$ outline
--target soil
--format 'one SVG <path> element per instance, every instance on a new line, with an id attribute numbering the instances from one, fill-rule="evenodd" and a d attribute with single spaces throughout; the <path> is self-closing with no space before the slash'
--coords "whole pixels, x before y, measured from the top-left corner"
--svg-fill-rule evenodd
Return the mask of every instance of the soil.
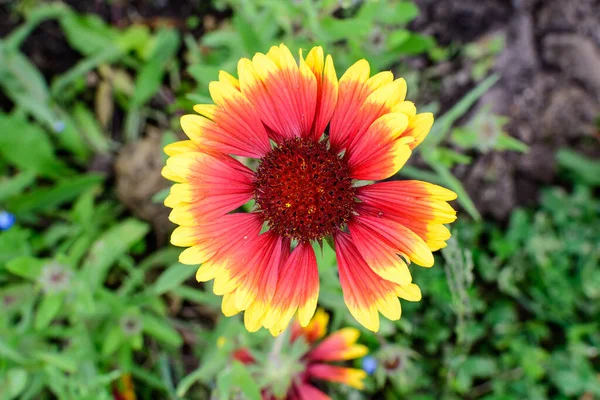
<path id="1" fill-rule="evenodd" d="M 501 75 L 501 80 L 480 101 L 475 109 L 487 106 L 496 114 L 508 116 L 510 122 L 504 127 L 507 132 L 527 144 L 531 148 L 527 154 L 512 152 L 494 152 L 476 156 L 470 165 L 457 168 L 455 172 L 464 184 L 482 213 L 500 220 L 506 219 L 514 207 L 522 205 L 535 205 L 540 188 L 557 181 L 556 151 L 563 147 L 573 148 L 593 158 L 600 159 L 600 135 L 595 121 L 600 115 L 600 0 L 415 0 L 423 13 L 413 26 L 419 31 L 433 35 L 441 44 L 467 43 L 492 34 L 503 34 L 506 39 L 505 48 L 496 60 L 492 70 Z M 459 57 L 451 62 L 450 73 L 442 79 L 440 97 L 443 109 L 450 106 L 476 83 L 470 80 L 469 63 Z"/>

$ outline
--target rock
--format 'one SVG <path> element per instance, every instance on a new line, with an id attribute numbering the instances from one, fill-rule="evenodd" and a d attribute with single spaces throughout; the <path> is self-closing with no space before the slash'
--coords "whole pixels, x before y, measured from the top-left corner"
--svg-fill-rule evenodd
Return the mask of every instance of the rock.
<path id="1" fill-rule="evenodd" d="M 543 43 L 543 54 L 545 62 L 559 68 L 565 76 L 576 80 L 594 94 L 595 98 L 600 100 L 600 50 L 593 41 L 580 35 L 572 34 L 553 34 L 545 37 Z"/>
<path id="2" fill-rule="evenodd" d="M 157 235 L 158 244 L 164 243 L 169 232 L 173 227 L 168 218 L 169 210 L 161 203 L 154 203 L 151 198 L 161 190 L 169 187 L 169 182 L 161 176 L 160 172 L 164 164 L 164 158 L 161 144 L 160 135 L 156 132 L 151 132 L 144 138 L 136 142 L 126 145 L 118 154 L 115 165 L 117 198 L 131 210 L 133 214 L 142 219 L 151 222 Z"/>

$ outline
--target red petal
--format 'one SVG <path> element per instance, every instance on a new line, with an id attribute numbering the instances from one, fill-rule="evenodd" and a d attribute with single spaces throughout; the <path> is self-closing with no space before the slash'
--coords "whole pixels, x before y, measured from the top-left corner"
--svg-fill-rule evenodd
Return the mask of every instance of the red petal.
<path id="1" fill-rule="evenodd" d="M 324 364 L 313 364 L 308 367 L 308 374 L 313 378 L 325 380 L 332 382 L 336 382 L 343 383 L 358 389 L 363 389 L 364 387 L 363 379 L 366 378 L 366 372 L 362 370 L 341 367 Z"/>
<path id="2" fill-rule="evenodd" d="M 165 200 L 165 204 L 174 208 L 171 214 L 170 218 L 174 223 L 185 226 L 189 226 L 218 217 L 236 209 L 250 200 L 253 195 L 253 183 L 254 175 L 252 171 L 238 161 L 228 156 L 209 155 L 204 153 L 190 152 L 170 157 L 167 161 L 167 167 L 182 178 L 183 183 L 173 186 L 170 196 Z"/>
<path id="3" fill-rule="evenodd" d="M 352 235 L 362 237 L 371 236 L 372 240 L 379 240 L 383 243 L 381 248 L 386 248 L 394 254 L 401 254 L 406 256 L 419 265 L 427 267 L 431 267 L 434 262 L 433 256 L 423 239 L 407 228 L 393 220 L 386 218 L 385 215 L 374 215 L 370 212 L 366 212 L 364 207 L 359 206 L 356 211 L 359 213 L 349 225 L 349 229 Z"/>
<path id="4" fill-rule="evenodd" d="M 278 48 L 273 46 L 267 55 L 259 53 L 254 56 L 252 60 L 242 59 L 238 65 L 241 89 L 242 93 L 250 100 L 257 110 L 263 122 L 274 131 L 276 141 L 297 136 L 305 136 L 309 134 L 314 121 L 317 99 L 317 84 L 315 76 L 302 58 L 299 67 L 287 47 L 281 44 Z"/>
<path id="5" fill-rule="evenodd" d="M 331 398 L 327 395 L 313 386 L 307 383 L 302 383 L 304 384 L 296 385 L 295 387 L 297 394 L 299 400 L 331 400 Z"/>
<path id="6" fill-rule="evenodd" d="M 361 256 L 349 235 L 345 233 L 339 233 L 334 237 L 338 264 L 339 274 L 345 302 L 354 318 L 365 327 L 373 331 L 379 331 L 379 318 L 378 311 L 382 312 L 387 318 L 395 320 L 400 318 L 400 304 L 395 294 L 397 285 L 380 277 L 372 271 Z"/>
<path id="7" fill-rule="evenodd" d="M 324 55 L 321 47 L 315 47 L 307 54 L 306 62 L 316 77 L 317 83 L 317 98 L 316 113 L 311 131 L 310 137 L 316 140 L 320 139 L 330 121 L 334 111 L 338 96 L 338 82 L 332 58 L 328 54 L 324 62 Z"/>
<path id="8" fill-rule="evenodd" d="M 293 315 L 298 310 L 300 325 L 307 326 L 315 312 L 319 290 L 319 279 L 315 255 L 310 243 L 300 243 L 294 250 L 281 270 L 277 284 L 277 288 L 269 309 L 265 317 L 264 326 L 269 329 L 273 335 L 278 335 L 287 327 Z"/>

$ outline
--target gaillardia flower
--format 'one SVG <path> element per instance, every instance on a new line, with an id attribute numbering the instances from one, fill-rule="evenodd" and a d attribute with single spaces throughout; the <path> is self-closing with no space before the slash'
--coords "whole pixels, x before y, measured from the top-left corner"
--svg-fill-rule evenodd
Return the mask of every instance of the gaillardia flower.
<path id="1" fill-rule="evenodd" d="M 214 293 L 223 296 L 222 309 L 227 316 L 243 311 L 246 328 L 252 332 L 263 326 L 276 335 L 283 331 L 296 311 L 301 325 L 306 326 L 315 312 L 319 290 L 317 262 L 312 245 L 330 237 L 335 248 L 344 300 L 353 316 L 368 329 L 378 331 L 380 311 L 388 319 L 397 320 L 401 314 L 400 298 L 417 302 L 421 296 L 420 289 L 413 282 L 407 265 L 412 262 L 430 268 L 434 262 L 432 252 L 443 247 L 451 232 L 443 225 L 456 219 L 455 210 L 446 202 L 457 198 L 453 192 L 432 184 L 416 181 L 393 181 L 373 183 L 391 177 L 404 165 L 414 148 L 422 142 L 434 122 L 431 113 L 418 114 L 413 103 L 405 100 L 406 82 L 387 71 L 370 76 L 369 62 L 361 59 L 348 69 L 338 81 L 331 56 L 324 57 L 322 47 L 312 48 L 304 60 L 301 50 L 298 64 L 287 47 L 282 45 L 238 62 L 238 79 L 221 70 L 219 81 L 211 82 L 209 88 L 214 104 L 195 106 L 198 115 L 186 115 L 181 118 L 182 129 L 190 139 L 168 145 L 164 150 L 169 156 L 162 175 L 175 182 L 164 204 L 173 209 L 169 219 L 180 226 L 172 234 L 172 244 L 188 248 L 179 257 L 183 264 L 200 265 L 196 277 L 199 282 L 214 279 Z"/>
<path id="2" fill-rule="evenodd" d="M 331 398 L 315 386 L 315 382 L 322 381 L 340 383 L 359 389 L 364 389 L 363 381 L 368 374 L 363 370 L 336 365 L 331 363 L 348 361 L 365 356 L 368 352 L 368 347 L 356 343 L 360 335 L 359 329 L 346 327 L 326 336 L 329 315 L 320 308 L 306 327 L 301 327 L 297 321 L 293 321 L 290 338 L 291 343 L 301 339 L 306 345 L 306 351 L 299 355 L 299 360 L 287 360 L 298 363 L 298 369 L 285 367 L 286 362 L 281 360 L 274 360 L 271 355 L 267 365 L 259 366 L 259 371 L 265 371 L 271 368 L 275 368 L 279 371 L 293 371 L 289 377 L 284 372 L 280 378 L 285 382 L 282 393 L 277 393 L 276 387 L 265 387 L 262 391 L 262 400 L 269 400 L 281 399 L 290 400 L 327 400 Z M 258 363 L 246 348 L 240 348 L 233 352 L 232 357 L 246 365 Z"/>

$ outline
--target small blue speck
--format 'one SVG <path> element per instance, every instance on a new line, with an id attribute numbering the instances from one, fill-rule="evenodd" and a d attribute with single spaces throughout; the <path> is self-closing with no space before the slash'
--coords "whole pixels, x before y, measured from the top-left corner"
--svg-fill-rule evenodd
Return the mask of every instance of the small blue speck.
<path id="1" fill-rule="evenodd" d="M 61 133 L 63 132 L 65 128 L 65 124 L 63 121 L 59 120 L 55 122 L 54 121 L 53 128 L 54 132 L 57 133 Z"/>
<path id="2" fill-rule="evenodd" d="M 372 375 L 375 371 L 377 368 L 378 361 L 373 357 L 371 356 L 365 356 L 362 360 L 362 368 L 367 374 Z"/>
<path id="3" fill-rule="evenodd" d="M 16 220 L 15 216 L 12 214 L 6 211 L 0 211 L 0 231 L 4 231 L 8 229 L 13 226 Z"/>

